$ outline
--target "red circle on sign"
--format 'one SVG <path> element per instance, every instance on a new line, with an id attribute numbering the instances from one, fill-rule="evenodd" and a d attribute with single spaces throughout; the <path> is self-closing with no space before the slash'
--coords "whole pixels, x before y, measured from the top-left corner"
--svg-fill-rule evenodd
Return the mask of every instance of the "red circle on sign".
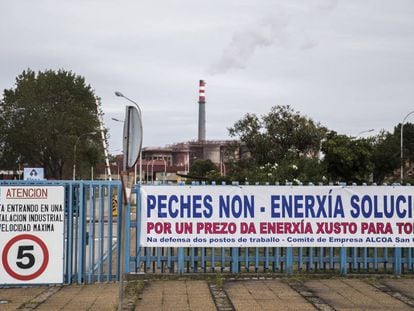
<path id="1" fill-rule="evenodd" d="M 3 251 L 2 256 L 2 261 L 5 269 L 8 274 L 14 278 L 22 281 L 26 281 L 34 279 L 41 275 L 47 267 L 49 259 L 49 255 L 48 250 L 45 244 L 42 240 L 35 236 L 28 234 L 24 234 L 15 237 L 10 240 L 6 245 Z M 9 264 L 7 259 L 9 251 L 12 245 L 19 241 L 24 239 L 31 240 L 38 244 L 42 250 L 43 254 L 43 262 L 39 269 L 33 273 L 29 275 L 23 275 L 19 274 L 12 270 Z"/>

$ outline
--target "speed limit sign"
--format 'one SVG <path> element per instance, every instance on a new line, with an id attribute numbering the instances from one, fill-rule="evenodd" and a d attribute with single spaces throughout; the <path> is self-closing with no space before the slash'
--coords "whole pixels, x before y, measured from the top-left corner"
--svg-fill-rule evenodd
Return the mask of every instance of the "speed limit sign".
<path id="1" fill-rule="evenodd" d="M 64 241 L 64 188 L 60 186 L 0 186 L 0 284 L 50 284 L 63 283 Z"/>
<path id="2" fill-rule="evenodd" d="M 24 235 L 19 235 L 11 239 L 6 245 L 3 250 L 2 257 L 2 261 L 5 271 L 12 277 L 18 280 L 25 281 L 33 280 L 42 275 L 48 265 L 49 259 L 49 254 L 46 244 L 39 238 L 29 234 L 22 234 Z"/>

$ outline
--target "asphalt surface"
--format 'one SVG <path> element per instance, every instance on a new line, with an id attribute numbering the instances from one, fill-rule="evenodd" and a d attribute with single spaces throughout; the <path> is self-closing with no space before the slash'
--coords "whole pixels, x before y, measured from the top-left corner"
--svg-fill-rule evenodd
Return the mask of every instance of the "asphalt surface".
<path id="1" fill-rule="evenodd" d="M 244 277 L 223 279 L 220 275 L 207 279 L 176 278 L 166 279 L 147 278 L 143 275 L 136 279 L 129 279 L 124 295 L 123 310 L 290 310 L 409 310 L 414 309 L 414 278 L 410 277 L 395 278 L 390 276 L 338 277 L 297 276 L 293 277 Z M 37 286 L 33 287 L 0 287 L 0 310 L 118 310 L 118 301 L 119 285 L 115 283 L 99 283 L 87 285 Z"/>

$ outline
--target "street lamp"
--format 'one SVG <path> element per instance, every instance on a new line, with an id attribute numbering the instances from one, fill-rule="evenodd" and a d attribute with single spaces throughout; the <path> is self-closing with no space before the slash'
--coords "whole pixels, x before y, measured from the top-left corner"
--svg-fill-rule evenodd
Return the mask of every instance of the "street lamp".
<path id="1" fill-rule="evenodd" d="M 404 167 L 403 154 L 403 127 L 406 120 L 410 115 L 414 113 L 414 111 L 411 111 L 405 116 L 401 124 L 401 136 L 400 145 L 401 149 L 400 151 L 401 161 L 400 178 L 400 182 L 402 185 L 403 181 L 403 171 Z"/>
<path id="2" fill-rule="evenodd" d="M 120 92 L 119 91 L 115 91 L 115 95 L 118 97 L 122 97 L 124 98 L 135 105 L 137 107 L 139 114 L 139 116 L 141 120 L 141 125 L 142 123 L 142 112 L 140 106 L 134 101 L 124 95 Z M 139 167 L 139 184 L 141 184 L 142 178 L 142 148 L 140 151 L 139 162 L 140 160 Z M 136 183 L 137 172 L 136 163 L 134 166 L 134 175 L 135 173 L 134 179 Z M 111 118 L 115 121 L 119 121 L 119 120 L 115 118 Z"/>
<path id="3" fill-rule="evenodd" d="M 96 134 L 95 130 L 94 132 L 85 133 L 78 136 L 76 141 L 74 145 L 73 165 L 73 180 L 75 180 L 76 172 L 76 153 L 77 145 L 81 138 L 81 137 L 89 135 L 94 135 Z"/>

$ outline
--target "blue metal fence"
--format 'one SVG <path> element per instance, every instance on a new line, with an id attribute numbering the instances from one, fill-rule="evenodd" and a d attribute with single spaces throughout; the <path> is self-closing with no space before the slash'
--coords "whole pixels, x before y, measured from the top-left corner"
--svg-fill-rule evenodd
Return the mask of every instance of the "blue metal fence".
<path id="1" fill-rule="evenodd" d="M 214 248 L 180 248 L 139 247 L 138 242 L 140 238 L 140 200 L 138 187 L 136 192 L 137 208 L 136 218 L 131 222 L 132 235 L 134 236 L 136 252 L 131 255 L 129 268 L 133 271 L 139 271 L 149 273 L 180 273 L 228 272 L 235 273 L 249 272 L 260 273 L 282 273 L 291 274 L 303 272 L 326 273 L 336 273 L 342 275 L 350 273 L 391 273 L 398 275 L 405 273 L 412 273 L 414 268 L 413 253 L 412 248 L 388 248 L 306 247 L 274 247 Z"/>
<path id="2" fill-rule="evenodd" d="M 64 186 L 65 190 L 64 248 L 64 283 L 84 283 L 114 281 L 119 279 L 120 265 L 119 267 L 120 250 L 118 246 L 119 228 L 122 203 L 121 182 L 110 181 L 8 181 L 2 180 L 0 185 L 16 185 L 20 186 L 29 185 L 35 185 L 50 186 L 55 185 Z M 115 201 L 118 208 L 117 215 L 114 217 L 113 208 Z"/>
<path id="3" fill-rule="evenodd" d="M 413 248 L 364 248 L 302 247 L 296 248 L 282 247 L 204 248 L 159 248 L 139 246 L 141 213 L 140 206 L 139 185 L 132 189 L 135 196 L 132 206 L 127 206 L 126 237 L 125 272 L 166 273 L 196 273 L 223 272 L 240 273 L 244 272 L 261 273 L 282 273 L 291 274 L 303 272 L 347 274 L 348 273 L 392 273 L 396 275 L 414 272 Z M 83 283 L 115 281 L 119 279 L 120 267 L 120 254 L 119 243 L 122 202 L 121 183 L 116 181 L 47 181 L 43 182 L 7 181 L 0 181 L 0 185 L 63 185 L 65 189 L 65 226 L 64 279 L 65 283 Z M 114 216 L 112 211 L 115 199 L 117 203 L 117 215 Z"/>

